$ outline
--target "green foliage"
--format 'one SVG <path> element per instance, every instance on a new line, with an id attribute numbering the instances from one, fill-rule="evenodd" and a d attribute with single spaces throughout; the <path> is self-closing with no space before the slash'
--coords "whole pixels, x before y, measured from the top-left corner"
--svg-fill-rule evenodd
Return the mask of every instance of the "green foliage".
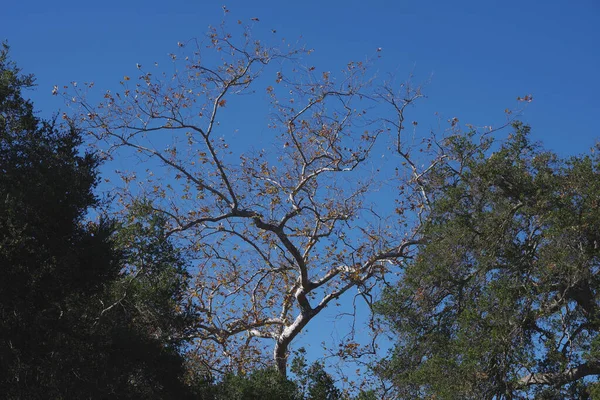
<path id="1" fill-rule="evenodd" d="M 214 387 L 214 400 L 300 400 L 299 394 L 296 384 L 282 376 L 274 369 L 265 369 L 263 370 L 257 370 L 247 375 L 226 375 L 222 381 Z"/>
<path id="2" fill-rule="evenodd" d="M 490 138 L 470 133 L 451 137 L 444 143 L 447 159 L 427 176 L 426 190 L 432 202 L 432 210 L 422 232 L 426 240 L 396 287 L 388 289 L 377 308 L 397 336 L 397 344 L 391 356 L 376 366 L 377 373 L 393 382 L 398 398 L 475 399 L 518 399 L 533 395 L 544 399 L 587 398 L 600 372 L 600 358 L 597 349 L 600 325 L 598 302 L 600 294 L 600 211 L 600 158 L 596 153 L 564 160 L 532 143 L 528 138 L 529 128 L 515 123 L 514 132 L 498 149 Z"/>
<path id="3" fill-rule="evenodd" d="M 112 299 L 118 302 L 121 310 L 131 316 L 133 322 L 141 329 L 156 337 L 177 347 L 182 344 L 181 338 L 189 327 L 189 313 L 183 299 L 188 279 L 184 257 L 167 237 L 164 218 L 159 214 L 153 213 L 149 203 L 139 200 L 130 208 L 126 217 L 119 227 L 116 237 L 116 246 L 124 253 L 125 269 L 122 279 L 111 288 Z"/>
<path id="4" fill-rule="evenodd" d="M 305 350 L 300 348 L 296 357 L 292 360 L 291 371 L 296 377 L 295 381 L 298 385 L 303 399 L 312 400 L 335 400 L 348 399 L 336 385 L 334 380 L 326 371 L 322 363 L 316 362 L 309 366 L 304 356 Z"/>
<path id="5" fill-rule="evenodd" d="M 308 369 L 307 373 L 311 382 L 308 392 L 308 400 L 337 400 L 342 398 L 341 392 L 335 385 L 335 383 L 331 376 L 325 371 L 323 365 L 319 363 L 315 363 Z"/>
<path id="6" fill-rule="evenodd" d="M 198 392 L 201 399 L 206 400 L 312 400 L 336 400 L 351 399 L 337 388 L 333 379 L 324 369 L 323 365 L 317 362 L 308 366 L 303 356 L 294 358 L 292 365 L 292 371 L 295 375 L 293 380 L 284 377 L 275 369 L 271 368 L 256 370 L 246 374 L 227 374 L 219 382 L 200 382 Z M 370 396 L 366 393 L 362 393 L 357 399 L 363 399 L 368 400 L 375 397 Z"/>
<path id="7" fill-rule="evenodd" d="M 97 157 L 79 153 L 80 135 L 75 127 L 58 127 L 53 123 L 35 118 L 31 103 L 22 97 L 22 90 L 33 85 L 33 77 L 23 75 L 8 58 L 8 47 L 4 45 L 0 55 L 0 266 L 0 390 L 4 399 L 48 398 L 57 399 L 83 398 L 164 399 L 189 397 L 189 390 L 181 383 L 184 367 L 175 341 L 164 341 L 164 334 L 156 334 L 157 330 L 170 334 L 178 329 L 172 322 L 180 316 L 172 314 L 179 281 L 174 277 L 180 262 L 162 238 L 141 232 L 139 242 L 126 247 L 115 239 L 115 224 L 109 221 L 87 222 L 84 218 L 87 211 L 98 204 L 93 192 L 96 182 Z M 126 261 L 132 263 L 137 254 L 131 248 L 165 252 L 140 261 L 152 272 L 125 288 L 131 280 L 121 274 Z M 116 296 L 128 290 L 137 300 L 127 304 Z M 155 298 L 150 292 L 157 287 L 161 288 Z M 155 286 L 154 277 L 162 283 Z"/>
<path id="8" fill-rule="evenodd" d="M 7 132 L 10 130 L 23 132 L 35 130 L 38 122 L 33 113 L 33 107 L 31 103 L 22 98 L 21 93 L 22 89 L 30 88 L 34 86 L 34 79 L 32 75 L 23 75 L 14 62 L 10 61 L 8 55 L 9 47 L 7 43 L 2 42 L 0 52 L 0 99 L 2 99 L 0 106 L 0 131 Z M 4 146 L 0 149 L 5 150 Z"/>

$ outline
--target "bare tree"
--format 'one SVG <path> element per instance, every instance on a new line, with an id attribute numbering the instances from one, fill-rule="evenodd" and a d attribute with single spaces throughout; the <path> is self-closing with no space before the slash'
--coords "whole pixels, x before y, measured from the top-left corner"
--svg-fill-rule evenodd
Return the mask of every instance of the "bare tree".
<path id="1" fill-rule="evenodd" d="M 398 268 L 418 242 L 419 211 L 427 208 L 427 196 L 419 189 L 425 172 L 442 157 L 432 149 L 423 166 L 411 160 L 409 143 L 403 144 L 405 111 L 422 93 L 406 84 L 379 83 L 369 73 L 368 62 L 350 62 L 338 76 L 304 65 L 310 51 L 287 46 L 269 47 L 251 37 L 249 29 L 244 29 L 238 42 L 222 26 L 210 29 L 206 41 L 180 44 L 182 55 L 173 55 L 174 73 L 157 77 L 142 68 L 138 83 L 125 76 L 120 93 L 106 92 L 102 101 L 94 105 L 86 96 L 86 88 L 74 85 L 69 96 L 78 107 L 77 123 L 97 138 L 96 144 L 109 156 L 130 157 L 133 171 L 123 172 L 124 188 L 120 198 L 125 206 L 142 195 L 156 211 L 168 217 L 170 232 L 194 259 L 195 284 L 189 289 L 189 300 L 197 312 L 193 333 L 193 355 L 207 367 L 219 371 L 231 363 L 241 368 L 257 362 L 265 362 L 265 350 L 272 342 L 272 358 L 281 374 L 285 374 L 291 343 L 319 313 L 353 288 L 366 295 L 393 268 Z M 241 105 L 265 100 L 269 129 L 263 147 L 243 147 L 229 129 L 232 119 L 239 118 Z"/>

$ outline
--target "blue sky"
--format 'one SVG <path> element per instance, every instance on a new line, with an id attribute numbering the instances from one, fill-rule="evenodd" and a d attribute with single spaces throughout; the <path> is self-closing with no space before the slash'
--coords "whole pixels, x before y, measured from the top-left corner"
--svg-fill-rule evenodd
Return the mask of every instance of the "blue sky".
<path id="1" fill-rule="evenodd" d="M 543 141 L 546 147 L 563 155 L 587 152 L 600 136 L 596 122 L 600 114 L 600 4 L 597 0 L 559 1 L 457 1 L 351 0 L 343 1 L 309 0 L 298 2 L 256 0 L 219 2 L 183 0 L 161 1 L 151 0 L 59 1 L 9 1 L 3 6 L 0 18 L 0 39 L 9 40 L 12 58 L 26 71 L 36 75 L 39 88 L 29 93 L 44 117 L 65 108 L 62 98 L 51 96 L 52 85 L 63 85 L 73 81 L 95 81 L 98 88 L 117 90 L 124 75 L 135 74 L 135 65 L 168 60 L 167 54 L 177 50 L 176 43 L 204 35 L 209 24 L 218 24 L 223 16 L 222 5 L 227 4 L 233 20 L 257 17 L 256 36 L 268 37 L 272 29 L 291 41 L 299 41 L 316 50 L 310 62 L 324 69 L 341 70 L 349 60 L 361 60 L 382 48 L 383 59 L 375 66 L 381 75 L 392 71 L 402 80 L 412 72 L 416 83 L 427 82 L 424 91 L 427 96 L 411 113 L 411 119 L 418 119 L 420 127 L 438 129 L 438 112 L 442 121 L 456 117 L 463 123 L 478 125 L 497 125 L 504 120 L 504 109 L 517 107 L 516 97 L 532 93 L 534 100 L 525 110 L 521 119 L 532 125 L 534 138 Z"/>
<path id="2" fill-rule="evenodd" d="M 223 15 L 221 6 L 226 3 L 233 19 L 261 18 L 257 29 L 263 29 L 265 37 L 272 28 L 290 40 L 298 39 L 316 50 L 311 61 L 332 70 L 341 69 L 346 61 L 365 58 L 381 46 L 384 57 L 378 68 L 381 72 L 394 71 L 400 78 L 414 71 L 417 82 L 429 81 L 424 91 L 428 97 L 415 111 L 422 125 L 437 127 L 436 111 L 446 120 L 453 117 L 477 125 L 495 124 L 502 120 L 504 108 L 516 108 L 515 97 L 531 93 L 535 101 L 527 107 L 523 119 L 533 126 L 535 138 L 543 141 L 547 147 L 564 154 L 586 152 L 599 136 L 595 123 L 600 111 L 600 49 L 600 3 L 594 0 L 567 1 L 380 1 L 328 1 L 278 2 L 265 0 L 220 2 L 181 0 L 166 2 L 147 0 L 87 2 L 69 1 L 7 1 L 0 17 L 0 38 L 7 39 L 12 47 L 12 56 L 26 71 L 36 74 L 39 88 L 30 95 L 45 114 L 64 108 L 62 100 L 49 95 L 53 85 L 77 81 L 94 81 L 102 89 L 115 89 L 123 74 L 131 72 L 136 63 L 165 59 L 166 54 L 175 50 L 177 42 L 201 36 L 208 25 L 219 23 Z"/>

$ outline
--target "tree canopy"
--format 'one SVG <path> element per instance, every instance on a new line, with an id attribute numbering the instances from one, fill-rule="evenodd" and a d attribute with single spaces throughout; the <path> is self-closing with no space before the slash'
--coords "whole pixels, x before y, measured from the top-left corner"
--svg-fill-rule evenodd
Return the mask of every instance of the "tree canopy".
<path id="1" fill-rule="evenodd" d="M 156 284 L 147 298 L 129 301 L 147 294 L 148 280 L 158 278 L 163 282 L 174 282 L 163 278 L 165 271 L 173 270 L 179 262 L 160 236 L 138 229 L 135 239 L 123 244 L 116 242 L 114 222 L 101 218 L 96 223 L 85 219 L 86 213 L 99 203 L 93 192 L 97 181 L 98 158 L 90 153 L 81 154 L 78 148 L 82 141 L 80 131 L 74 126 L 57 126 L 54 121 L 39 120 L 33 113 L 33 105 L 22 97 L 22 91 L 34 84 L 33 77 L 22 74 L 8 58 L 8 46 L 4 45 L 0 53 L 0 230 L 0 388 L 6 399 L 38 398 L 184 398 L 191 393 L 182 382 L 184 366 L 176 341 L 166 341 L 155 329 L 174 330 L 177 326 L 171 321 L 177 317 L 172 302 L 176 301 L 176 282 L 159 292 Z M 127 264 L 153 270 L 140 272 L 139 279 L 122 277 L 122 270 Z M 141 320 L 150 316 L 156 320 L 149 323 Z M 129 296 L 116 297 L 116 293 L 125 293 Z"/>
<path id="2" fill-rule="evenodd" d="M 398 284 L 389 288 L 377 308 L 392 329 L 397 343 L 391 356 L 376 367 L 380 374 L 391 381 L 398 398 L 497 399 L 542 398 L 546 399 L 593 398 L 600 372 L 598 303 L 600 294 L 598 271 L 600 267 L 600 160 L 597 146 L 590 154 L 563 159 L 529 140 L 529 127 L 515 123 L 513 133 L 499 146 L 492 136 L 481 136 L 471 133 L 450 136 L 443 142 L 449 159 L 428 174 L 425 187 L 431 198 L 431 210 L 422 231 L 425 242 L 419 246 L 416 256 L 407 266 Z"/>

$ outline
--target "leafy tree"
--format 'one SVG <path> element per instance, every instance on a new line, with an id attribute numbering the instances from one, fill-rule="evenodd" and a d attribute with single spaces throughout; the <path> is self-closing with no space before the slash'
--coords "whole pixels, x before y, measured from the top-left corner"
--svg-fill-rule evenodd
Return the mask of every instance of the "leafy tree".
<path id="1" fill-rule="evenodd" d="M 257 369 L 248 373 L 231 374 L 225 374 L 223 378 L 217 382 L 208 380 L 200 380 L 198 386 L 199 399 L 206 400 L 263 400 L 351 400 L 349 396 L 343 394 L 341 390 L 336 387 L 333 379 L 324 369 L 323 364 L 315 363 L 308 367 L 303 359 L 295 358 L 292 362 L 291 370 L 295 375 L 294 379 L 283 377 L 275 368 Z M 376 397 L 368 397 L 364 392 L 355 399 L 371 399 Z"/>
<path id="2" fill-rule="evenodd" d="M 187 277 L 183 269 L 184 258 L 165 237 L 164 223 L 159 216 L 147 213 L 147 205 L 140 201 L 118 226 L 118 231 L 112 236 L 115 240 L 114 247 L 121 252 L 121 272 L 108 286 L 101 301 L 101 307 L 96 309 L 96 320 L 94 324 L 97 339 L 109 355 L 109 363 L 114 366 L 103 379 L 118 387 L 114 391 L 118 396 L 126 398 L 191 398 L 195 391 L 182 383 L 182 378 L 188 374 L 181 353 L 188 325 L 188 314 L 182 299 Z"/>
<path id="3" fill-rule="evenodd" d="M 179 347 L 185 342 L 185 337 L 191 325 L 189 310 L 184 300 L 184 295 L 188 285 L 188 275 L 183 254 L 176 248 L 166 235 L 164 218 L 160 215 L 152 212 L 149 204 L 141 200 L 131 208 L 119 226 L 116 236 L 116 247 L 124 252 L 126 269 L 120 280 L 111 286 L 111 295 L 114 300 L 104 311 L 112 311 L 115 307 L 126 314 L 136 326 L 162 342 Z"/>
<path id="4" fill-rule="evenodd" d="M 282 376 L 274 369 L 258 369 L 246 375 L 242 374 L 238 375 L 230 374 L 225 375 L 222 381 L 215 385 L 212 392 L 215 400 L 283 400 L 301 400 L 300 394 L 295 383 Z"/>
<path id="5" fill-rule="evenodd" d="M 307 366 L 305 358 L 303 356 L 294 358 L 292 362 L 291 371 L 294 375 L 294 379 L 283 377 L 275 368 L 257 369 L 247 374 L 227 374 L 218 382 L 212 382 L 200 388 L 201 398 L 207 400 L 248 400 L 254 399 L 259 400 L 265 399 L 282 400 L 348 400 L 352 399 L 336 387 L 333 379 L 325 370 L 323 365 L 317 362 Z M 371 399 L 362 392 L 357 399 Z"/>
<path id="6" fill-rule="evenodd" d="M 97 180 L 98 158 L 91 154 L 81 154 L 78 150 L 81 140 L 80 132 L 73 126 L 59 127 L 52 121 L 43 121 L 34 116 L 32 103 L 22 98 L 22 91 L 34 85 L 33 77 L 22 74 L 8 58 L 8 46 L 4 44 L 0 54 L 0 205 L 0 388 L 4 399 L 49 398 L 185 398 L 188 394 L 187 387 L 182 384 L 183 362 L 175 344 L 166 342 L 149 327 L 171 327 L 171 321 L 162 322 L 171 312 L 162 306 L 164 301 L 148 293 L 149 284 L 136 282 L 135 296 L 150 296 L 154 302 L 141 313 L 124 312 L 125 307 L 105 307 L 123 286 L 121 272 L 134 248 L 168 252 L 155 255 L 153 259 L 135 258 L 136 262 L 147 264 L 150 269 L 166 271 L 165 264 L 177 265 L 162 240 L 158 246 L 152 236 L 145 237 L 146 243 L 116 246 L 113 223 L 104 219 L 94 222 L 85 221 L 86 211 L 99 204 L 93 193 Z M 137 320 L 151 312 L 161 323 Z M 158 296 L 172 299 L 172 285 Z"/>
<path id="7" fill-rule="evenodd" d="M 293 360 L 292 371 L 296 374 L 298 382 L 304 394 L 304 398 L 310 400 L 339 400 L 343 398 L 342 393 L 335 385 L 335 383 L 331 376 L 326 372 L 324 366 L 317 361 L 308 367 L 303 357 L 298 357 Z"/>
<path id="8" fill-rule="evenodd" d="M 445 153 L 446 159 L 429 172 L 423 185 L 432 206 L 422 230 L 424 242 L 396 285 L 389 288 L 377 308 L 392 330 L 397 343 L 392 355 L 375 366 L 378 373 L 392 382 L 396 398 L 477 399 L 515 399 L 536 397 L 541 399 L 596 398 L 600 363 L 598 348 L 600 327 L 599 311 L 600 289 L 600 166 L 599 147 L 587 155 L 563 159 L 531 142 L 527 125 L 515 124 L 513 134 L 499 147 L 491 136 L 473 133 L 455 134 L 436 144 Z"/>

